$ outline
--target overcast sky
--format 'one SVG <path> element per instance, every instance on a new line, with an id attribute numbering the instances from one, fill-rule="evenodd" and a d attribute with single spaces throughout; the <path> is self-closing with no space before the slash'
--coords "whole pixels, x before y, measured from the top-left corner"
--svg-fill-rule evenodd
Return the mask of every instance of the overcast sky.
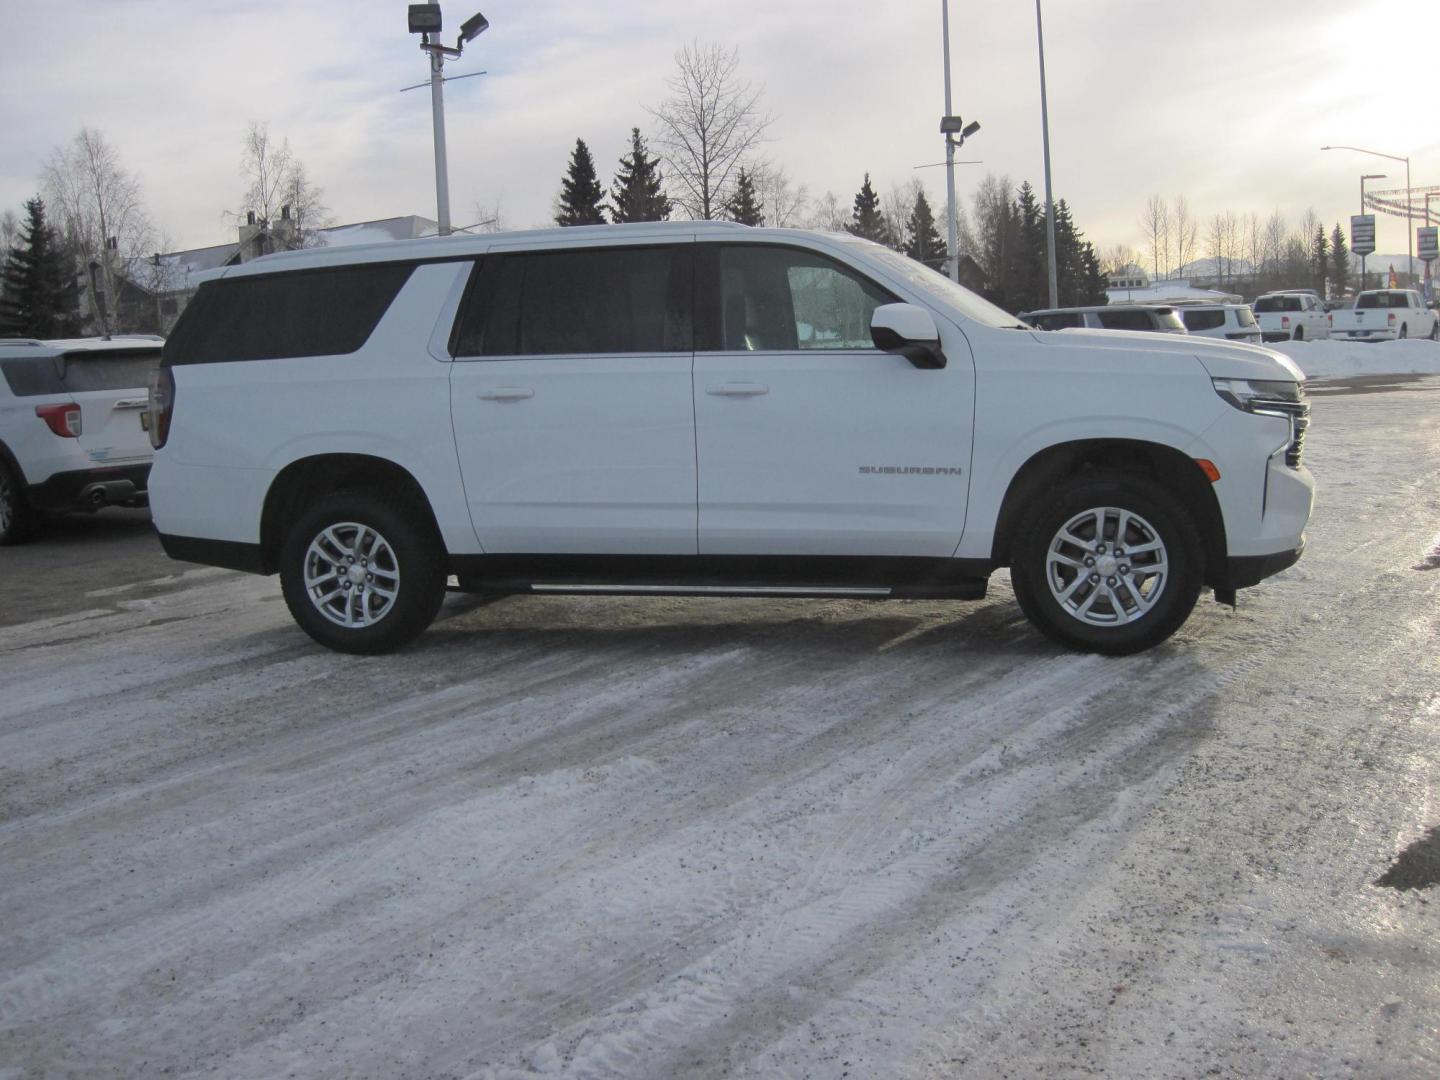
<path id="1" fill-rule="evenodd" d="M 1147 196 L 1185 194 L 1202 220 L 1219 211 L 1299 214 L 1312 206 L 1329 226 L 1358 211 L 1360 173 L 1390 173 L 1370 188 L 1404 187 L 1404 164 L 1320 146 L 1347 143 L 1411 157 L 1413 185 L 1440 184 L 1440 81 L 1434 52 L 1439 20 L 1435 0 L 1044 0 L 1055 192 L 1069 200 L 1081 229 L 1100 247 L 1143 241 L 1136 222 Z M 151 214 L 176 249 L 231 241 L 235 227 L 221 212 L 241 208 L 240 146 L 249 120 L 266 121 L 305 164 L 338 224 L 435 210 L 429 91 L 398 92 L 428 75 L 399 0 L 0 0 L 5 92 L 0 98 L 0 207 L 16 210 L 36 190 L 46 155 L 85 124 L 102 132 L 141 181 Z M 677 49 L 691 40 L 739 46 L 742 76 L 764 87 L 764 105 L 776 118 L 764 152 L 816 196 L 833 190 L 847 206 L 868 170 L 881 191 L 920 175 L 937 205 L 944 201 L 944 169 L 912 169 L 944 158 L 937 120 L 943 110 L 941 0 L 687 0 L 672 4 L 626 0 L 447 0 L 447 40 L 478 1 L 492 25 L 447 72 L 489 72 L 446 85 L 452 216 L 458 226 L 495 202 L 512 228 L 546 224 L 574 139 L 586 139 L 608 184 L 633 126 L 653 132 L 645 107 L 661 101 Z M 956 169 L 964 204 L 986 170 L 1041 185 L 1042 159 L 1034 5 L 1027 0 L 951 0 L 954 111 L 984 125 L 960 156 L 984 162 Z M 1379 250 L 1405 251 L 1404 219 L 1380 218 Z"/>

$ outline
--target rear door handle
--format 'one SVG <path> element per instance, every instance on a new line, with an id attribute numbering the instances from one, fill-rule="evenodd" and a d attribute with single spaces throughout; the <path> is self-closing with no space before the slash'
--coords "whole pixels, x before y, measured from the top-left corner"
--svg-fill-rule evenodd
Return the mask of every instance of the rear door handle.
<path id="1" fill-rule="evenodd" d="M 498 387 L 480 391 L 477 397 L 482 400 L 509 401 L 528 399 L 534 396 L 534 389 L 522 387 Z"/>
<path id="2" fill-rule="evenodd" d="M 769 390 L 768 386 L 756 383 L 727 383 L 707 387 L 707 394 L 719 396 L 754 396 L 767 394 Z"/>

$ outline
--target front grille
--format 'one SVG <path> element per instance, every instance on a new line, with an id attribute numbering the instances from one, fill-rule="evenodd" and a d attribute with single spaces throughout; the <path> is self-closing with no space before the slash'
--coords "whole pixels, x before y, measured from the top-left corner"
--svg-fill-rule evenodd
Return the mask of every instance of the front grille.
<path id="1" fill-rule="evenodd" d="M 1292 437 L 1286 451 L 1285 459 L 1287 465 L 1293 468 L 1299 468 L 1302 462 L 1303 448 L 1310 421 L 1310 405 L 1301 388 L 1297 386 L 1298 400 L 1290 400 L 1258 399 L 1252 402 L 1252 408 L 1258 412 L 1282 413 L 1291 419 Z"/>

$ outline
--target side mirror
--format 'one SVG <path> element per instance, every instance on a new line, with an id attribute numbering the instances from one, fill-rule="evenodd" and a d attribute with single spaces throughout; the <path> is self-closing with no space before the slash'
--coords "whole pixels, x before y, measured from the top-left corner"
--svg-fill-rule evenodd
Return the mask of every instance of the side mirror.
<path id="1" fill-rule="evenodd" d="M 875 346 L 885 352 L 903 356 L 917 368 L 930 369 L 945 368 L 947 360 L 942 350 L 939 332 L 934 319 L 929 311 L 912 304 L 896 303 L 877 307 L 872 315 L 871 334 Z"/>

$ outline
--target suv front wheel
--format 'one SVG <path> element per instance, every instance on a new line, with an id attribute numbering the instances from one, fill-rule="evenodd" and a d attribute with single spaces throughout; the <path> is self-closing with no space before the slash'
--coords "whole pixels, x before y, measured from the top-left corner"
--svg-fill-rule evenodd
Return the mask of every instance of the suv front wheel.
<path id="1" fill-rule="evenodd" d="M 324 498 L 300 516 L 283 543 L 280 573 L 285 601 L 298 625 L 317 642 L 338 651 L 360 654 L 376 654 L 394 650 L 419 636 L 435 618 L 446 592 L 445 564 L 438 537 L 422 523 L 424 516 L 406 505 L 394 506 L 364 492 L 340 492 Z"/>
<path id="2" fill-rule="evenodd" d="M 1198 597 L 1203 577 L 1203 554 L 1193 518 L 1180 503 L 1146 478 L 1119 473 L 1094 473 L 1048 493 L 1015 546 L 1011 570 L 1016 599 L 1029 619 L 1046 635 L 1071 648 L 1118 656 L 1142 651 L 1169 637 L 1188 617 Z"/>

